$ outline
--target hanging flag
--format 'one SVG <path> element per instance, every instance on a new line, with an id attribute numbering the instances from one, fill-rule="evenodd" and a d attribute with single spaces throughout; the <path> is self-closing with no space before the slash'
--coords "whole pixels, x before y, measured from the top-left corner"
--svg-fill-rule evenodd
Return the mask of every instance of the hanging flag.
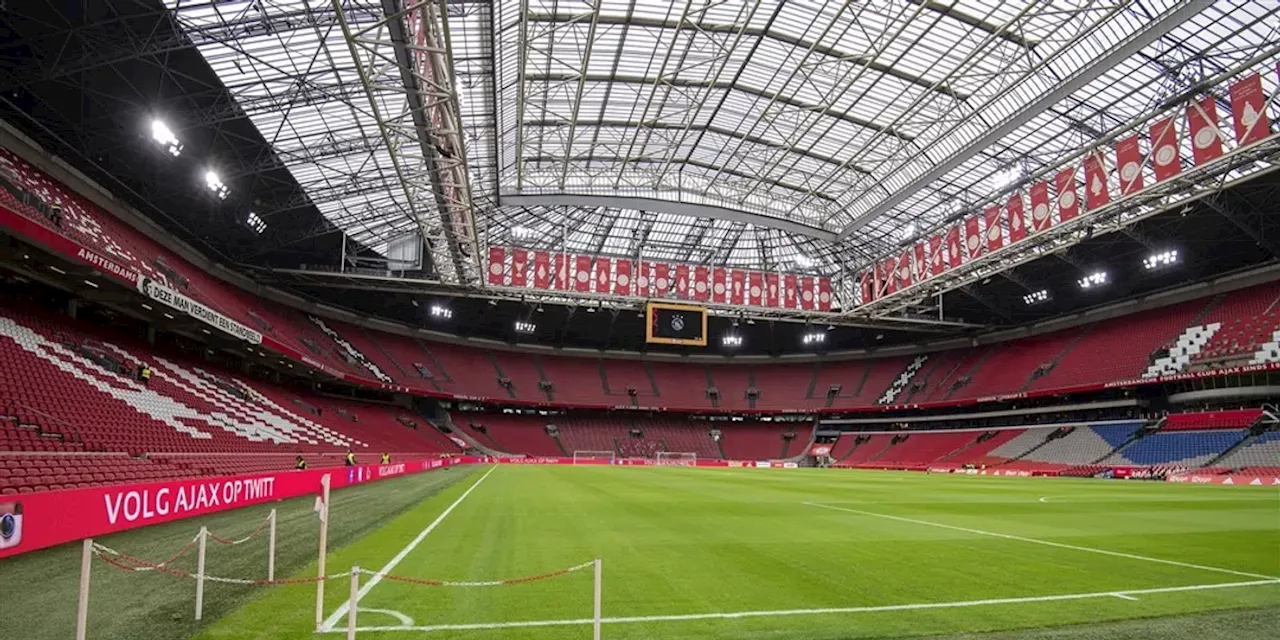
<path id="1" fill-rule="evenodd" d="M 1142 170 L 1142 157 L 1139 142 L 1139 138 L 1136 134 L 1127 138 L 1117 141 L 1115 145 L 1117 173 L 1119 179 L 1121 195 L 1126 195 L 1141 190 L 1144 185 Z"/>
<path id="2" fill-rule="evenodd" d="M 1006 205 L 1006 211 L 1009 229 L 1009 240 L 1010 244 L 1023 240 L 1027 234 L 1027 230 L 1024 211 L 1024 202 L 1021 193 L 1015 192 L 1010 197 Z"/>
<path id="3" fill-rule="evenodd" d="M 859 280 L 861 295 L 861 303 L 866 304 L 874 300 L 875 283 L 874 270 L 865 272 L 860 276 Z"/>
<path id="4" fill-rule="evenodd" d="M 780 291 L 779 274 L 771 272 L 765 274 L 765 298 L 764 303 L 766 307 L 777 308 L 780 306 Z"/>
<path id="5" fill-rule="evenodd" d="M 610 259 L 601 257 L 595 259 L 594 267 L 595 269 L 595 281 L 596 285 L 594 291 L 597 293 L 610 294 L 612 275 L 612 263 Z"/>
<path id="6" fill-rule="evenodd" d="M 694 270 L 692 290 L 694 300 L 704 302 L 708 300 L 710 296 L 709 278 L 710 276 L 710 268 L 703 265 L 698 265 Z"/>
<path id="7" fill-rule="evenodd" d="M 664 298 L 670 297 L 672 289 L 672 283 L 670 274 L 671 266 L 666 263 L 655 263 L 654 280 L 655 297 Z"/>
<path id="8" fill-rule="evenodd" d="M 573 275 L 573 287 L 576 292 L 587 292 L 590 290 L 591 278 L 591 264 L 592 260 L 590 256 L 578 255 L 575 260 L 575 267 Z"/>
<path id="9" fill-rule="evenodd" d="M 898 286 L 897 265 L 899 260 L 895 257 L 889 257 L 882 264 L 882 282 L 883 292 L 880 296 L 891 294 L 897 291 Z"/>
<path id="10" fill-rule="evenodd" d="M 788 309 L 793 309 L 797 308 L 797 298 L 796 294 L 797 284 L 797 276 L 794 274 L 785 274 L 782 279 L 782 297 L 783 306 Z"/>
<path id="11" fill-rule="evenodd" d="M 1049 187 L 1047 182 L 1040 181 L 1032 184 L 1030 188 L 1031 216 L 1031 232 L 1038 233 L 1047 229 L 1052 225 L 1049 198 Z"/>
<path id="12" fill-rule="evenodd" d="M 980 229 L 980 219 L 978 215 L 973 215 L 965 219 L 965 244 L 967 261 L 972 261 L 985 252 L 985 246 Z"/>
<path id="13" fill-rule="evenodd" d="M 801 276 L 798 280 L 799 288 L 799 292 L 798 296 L 801 308 L 805 310 L 813 310 L 816 305 L 816 299 L 814 283 L 814 279 L 810 276 Z"/>
<path id="14" fill-rule="evenodd" d="M 958 223 L 947 230 L 947 242 L 948 264 L 950 268 L 958 268 L 963 264 L 964 258 L 961 240 L 961 223 Z"/>
<path id="15" fill-rule="evenodd" d="M 1093 210 L 1108 204 L 1110 199 L 1105 166 L 1105 160 L 1100 151 L 1094 150 L 1085 155 L 1083 163 L 1086 187 L 1085 202 L 1087 210 Z"/>
<path id="16" fill-rule="evenodd" d="M 744 304 L 745 298 L 745 285 L 746 275 L 744 271 L 739 269 L 734 269 L 730 271 L 730 304 L 740 305 Z"/>
<path id="17" fill-rule="evenodd" d="M 488 273 L 488 284 L 493 285 L 500 286 L 504 284 L 505 259 L 505 250 L 503 247 L 491 246 L 489 248 Z"/>
<path id="18" fill-rule="evenodd" d="M 615 295 L 626 296 L 632 295 L 633 289 L 633 261 L 628 259 L 619 259 L 617 262 L 617 270 L 615 275 L 613 292 Z"/>
<path id="19" fill-rule="evenodd" d="M 1218 122 L 1215 100 L 1211 95 L 1189 105 L 1187 109 L 1187 117 L 1192 143 L 1193 158 L 1197 167 L 1222 156 L 1224 152 Z"/>
<path id="20" fill-rule="evenodd" d="M 533 254 L 533 287 L 537 289 L 546 290 L 551 288 L 551 276 L 550 255 L 544 251 L 535 251 Z"/>
<path id="21" fill-rule="evenodd" d="M 928 278 L 929 270 L 929 261 L 927 256 L 926 243 L 923 240 L 914 246 L 914 265 L 913 276 L 915 282 L 921 282 Z"/>
<path id="22" fill-rule="evenodd" d="M 1076 191 L 1075 167 L 1070 167 L 1057 172 L 1055 179 L 1055 185 L 1057 193 L 1057 201 L 1060 222 L 1065 222 L 1079 216 L 1079 202 Z"/>
<path id="23" fill-rule="evenodd" d="M 643 261 L 639 263 L 640 269 L 639 273 L 635 275 L 635 279 L 637 288 L 637 294 L 643 297 L 650 298 L 655 297 L 655 291 L 653 273 L 653 263 L 647 261 Z"/>
<path id="24" fill-rule="evenodd" d="M 725 303 L 728 297 L 727 270 L 721 267 L 715 267 L 712 272 L 711 298 L 714 303 Z"/>
<path id="25" fill-rule="evenodd" d="M 521 248 L 516 248 L 511 251 L 512 260 L 511 285 L 515 287 L 526 287 L 528 284 L 527 273 L 529 261 L 528 250 Z"/>
<path id="26" fill-rule="evenodd" d="M 817 298 L 819 311 L 830 311 L 832 307 L 831 282 L 830 278 L 820 276 L 817 280 Z"/>
<path id="27" fill-rule="evenodd" d="M 1151 125 L 1150 132 L 1153 166 L 1157 182 L 1162 181 L 1177 175 L 1181 172 L 1181 158 L 1175 120 L 1173 116 L 1158 121 Z"/>
<path id="28" fill-rule="evenodd" d="M 1259 74 L 1255 73 L 1231 85 L 1229 92 L 1237 142 L 1242 146 L 1250 144 L 1266 138 L 1270 133 L 1270 125 L 1266 110 L 1266 99 Z"/>
<path id="29" fill-rule="evenodd" d="M 930 237 L 928 254 L 929 254 L 930 273 L 935 276 L 941 274 L 944 270 L 945 266 L 943 254 L 943 235 L 940 233 Z"/>
<path id="30" fill-rule="evenodd" d="M 563 253 L 558 253 L 553 256 L 553 264 L 552 283 L 551 288 L 557 290 L 568 290 L 568 256 Z"/>
<path id="31" fill-rule="evenodd" d="M 896 269 L 896 277 L 898 289 L 904 289 L 913 285 L 913 272 L 911 262 L 911 252 L 909 249 L 903 251 L 898 259 Z"/>
<path id="32" fill-rule="evenodd" d="M 993 252 L 999 249 L 1003 246 L 1003 231 L 1000 225 L 1000 211 L 998 206 L 991 206 L 984 210 L 984 219 L 986 234 L 986 248 L 988 252 Z"/>
<path id="33" fill-rule="evenodd" d="M 747 275 L 747 304 L 754 306 L 762 306 L 764 298 L 764 282 L 763 273 L 756 271 L 750 271 Z"/>
<path id="34" fill-rule="evenodd" d="M 690 267 L 686 264 L 680 264 L 675 267 L 674 288 L 677 297 L 687 300 L 691 298 L 690 285 Z"/>

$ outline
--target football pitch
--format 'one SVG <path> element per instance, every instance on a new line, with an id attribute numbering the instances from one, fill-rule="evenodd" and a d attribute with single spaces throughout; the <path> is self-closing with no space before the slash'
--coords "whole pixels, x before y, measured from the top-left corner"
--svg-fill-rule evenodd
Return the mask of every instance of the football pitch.
<path id="1" fill-rule="evenodd" d="M 1170 637 L 1162 623 L 1199 639 L 1230 628 L 1232 638 L 1265 637 L 1280 615 L 1280 491 L 1272 487 L 1193 486 L 1138 482 L 945 476 L 875 471 L 713 469 L 566 466 L 484 466 L 328 557 L 328 572 L 349 570 L 354 563 L 375 574 L 362 576 L 358 603 L 358 638 L 385 639 L 591 638 L 593 572 L 591 567 L 525 583 L 465 586 L 421 584 L 420 580 L 487 583 L 552 573 L 602 558 L 603 638 L 870 638 L 1013 631 L 1091 624 L 1079 637 Z M 265 590 L 200 633 L 206 639 L 344 638 L 349 580 L 334 580 L 327 589 L 324 632 L 315 632 L 313 589 Z M 1128 627 L 1095 625 L 1142 619 Z"/>

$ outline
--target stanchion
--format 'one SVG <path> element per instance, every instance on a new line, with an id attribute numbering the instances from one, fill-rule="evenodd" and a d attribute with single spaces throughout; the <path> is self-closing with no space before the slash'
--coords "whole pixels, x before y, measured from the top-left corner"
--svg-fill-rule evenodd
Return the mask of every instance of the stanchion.
<path id="1" fill-rule="evenodd" d="M 206 556 L 206 550 L 208 534 L 207 527 L 202 526 L 199 535 L 196 579 L 195 620 L 199 622 L 202 618 L 205 578 Z"/>
<path id="2" fill-rule="evenodd" d="M 355 640 L 356 634 L 357 609 L 359 585 L 359 569 L 358 565 L 354 565 L 351 572 L 350 590 L 348 608 L 347 633 L 347 640 Z"/>
<path id="3" fill-rule="evenodd" d="M 316 505 L 320 520 L 319 546 L 315 619 L 317 633 L 322 630 L 324 617 L 323 613 L 324 605 L 324 590 L 327 548 L 327 532 L 328 512 L 330 493 L 330 477 L 327 473 L 321 479 L 321 491 L 320 504 Z"/>
<path id="4" fill-rule="evenodd" d="M 267 576 L 268 581 L 274 581 L 275 559 L 276 533 L 277 519 L 277 511 L 274 507 L 270 512 L 269 517 L 268 563 Z"/>
<path id="5" fill-rule="evenodd" d="M 93 553 L 93 541 L 90 537 L 83 540 L 81 570 L 77 615 L 76 640 L 86 640 L 89 590 L 90 586 L 91 564 Z"/>
<path id="6" fill-rule="evenodd" d="M 600 558 L 596 558 L 594 562 L 593 630 L 593 640 L 601 640 L 602 605 L 602 562 Z"/>

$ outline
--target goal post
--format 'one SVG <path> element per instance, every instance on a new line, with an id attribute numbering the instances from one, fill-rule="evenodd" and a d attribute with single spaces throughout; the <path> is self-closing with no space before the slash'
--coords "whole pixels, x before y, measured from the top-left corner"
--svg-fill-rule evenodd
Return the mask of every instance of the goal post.
<path id="1" fill-rule="evenodd" d="M 688 452 L 669 452 L 663 451 L 656 454 L 656 464 L 659 466 L 696 466 L 697 462 L 697 457 L 696 453 Z"/>
<path id="2" fill-rule="evenodd" d="M 614 451 L 581 451 L 575 450 L 573 453 L 573 464 L 612 464 L 616 459 L 616 455 Z"/>

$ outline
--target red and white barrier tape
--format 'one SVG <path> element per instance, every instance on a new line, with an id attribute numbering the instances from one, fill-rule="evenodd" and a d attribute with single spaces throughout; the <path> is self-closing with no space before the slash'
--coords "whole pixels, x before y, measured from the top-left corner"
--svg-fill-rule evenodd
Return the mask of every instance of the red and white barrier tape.
<path id="1" fill-rule="evenodd" d="M 157 571 L 180 577 L 195 579 L 200 578 L 196 574 L 166 566 L 162 563 L 153 563 L 127 555 L 99 544 L 94 543 L 95 556 L 117 569 L 136 572 Z M 204 576 L 204 580 L 218 583 L 263 586 L 277 586 L 312 583 L 322 581 L 349 578 L 350 572 L 325 576 L 275 580 L 228 578 L 208 575 Z"/>
<path id="2" fill-rule="evenodd" d="M 382 574 L 382 579 L 419 585 L 449 587 L 486 587 L 505 586 L 533 582 L 557 577 L 594 566 L 594 560 L 582 564 L 553 572 L 516 578 L 486 581 L 449 581 L 418 578 L 388 574 Z M 361 573 L 369 575 L 379 575 L 376 571 L 361 570 Z"/>
<path id="3" fill-rule="evenodd" d="M 237 540 L 233 540 L 222 538 L 210 532 L 207 533 L 210 539 L 218 543 L 229 546 L 233 546 L 245 543 L 252 539 L 264 530 L 270 521 L 270 516 L 262 521 L 257 528 L 246 536 Z"/>

